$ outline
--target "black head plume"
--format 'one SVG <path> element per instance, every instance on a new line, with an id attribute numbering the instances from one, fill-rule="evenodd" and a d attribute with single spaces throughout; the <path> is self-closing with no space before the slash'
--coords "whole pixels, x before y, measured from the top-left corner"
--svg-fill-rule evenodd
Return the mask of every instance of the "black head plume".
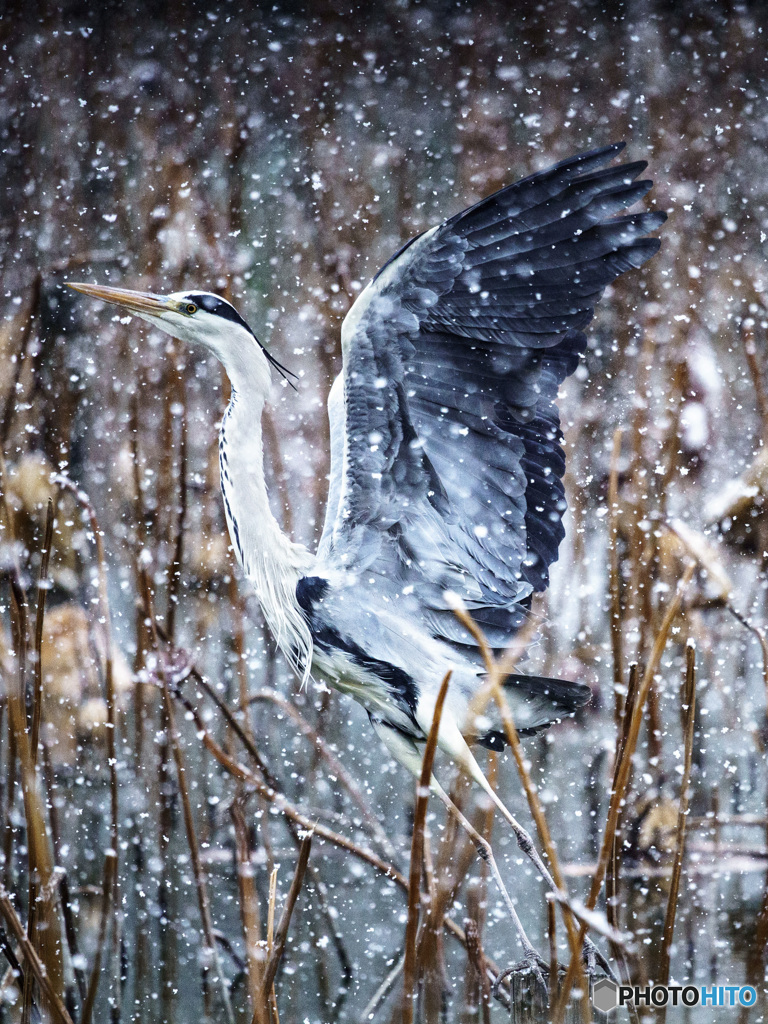
<path id="1" fill-rule="evenodd" d="M 237 324 L 247 330 L 258 344 L 269 362 L 273 366 L 296 392 L 296 386 L 290 378 L 297 380 L 298 376 L 280 363 L 259 340 L 248 324 L 232 305 L 226 300 L 212 293 L 189 293 L 186 297 L 194 304 L 210 313 Z"/>

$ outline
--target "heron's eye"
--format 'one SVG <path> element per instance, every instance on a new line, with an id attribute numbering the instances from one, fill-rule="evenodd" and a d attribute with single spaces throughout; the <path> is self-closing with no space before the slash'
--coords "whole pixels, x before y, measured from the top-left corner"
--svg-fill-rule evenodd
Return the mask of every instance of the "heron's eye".
<path id="1" fill-rule="evenodd" d="M 186 310 L 189 315 L 193 315 L 197 311 L 197 307 L 194 303 L 190 303 L 186 305 Z"/>

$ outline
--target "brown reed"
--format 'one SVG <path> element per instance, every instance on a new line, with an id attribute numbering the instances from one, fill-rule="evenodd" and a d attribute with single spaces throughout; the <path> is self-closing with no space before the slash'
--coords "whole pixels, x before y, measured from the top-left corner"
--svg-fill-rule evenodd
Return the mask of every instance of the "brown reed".
<path id="1" fill-rule="evenodd" d="M 672 944 L 678 903 L 686 832 L 686 824 L 689 802 L 689 793 L 694 737 L 696 693 L 696 652 L 695 645 L 690 639 L 686 646 L 686 667 L 683 694 L 683 707 L 685 716 L 683 772 L 680 785 L 680 798 L 675 841 L 675 854 L 664 925 L 661 961 L 659 972 L 659 984 L 668 985 L 670 970 L 670 952 Z M 660 1016 L 662 1024 L 666 1018 L 666 1005 Z"/>
<path id="2" fill-rule="evenodd" d="M 695 563 L 690 562 L 667 608 L 648 663 L 639 687 L 634 709 L 611 797 L 610 804 L 597 866 L 585 906 L 590 910 L 595 907 L 605 874 L 615 837 L 621 805 L 624 799 L 629 778 L 631 763 L 640 730 L 646 700 L 665 647 L 672 624 L 679 610 L 683 597 L 695 571 Z M 578 954 L 587 931 L 587 925 L 583 923 L 579 932 L 576 953 L 572 952 L 571 960 L 562 985 L 560 998 L 553 1015 L 556 1024 L 562 1021 L 567 1001 L 579 967 Z"/>
<path id="3" fill-rule="evenodd" d="M 431 786 L 433 762 L 437 746 L 441 716 L 451 677 L 448 671 L 442 681 L 435 705 L 432 722 L 424 751 L 414 813 L 408 887 L 408 913 L 404 949 L 403 988 L 401 1008 L 402 1024 L 412 1024 L 414 1017 L 414 1002 L 416 995 L 416 943 L 421 903 L 421 880 L 427 808 Z"/>

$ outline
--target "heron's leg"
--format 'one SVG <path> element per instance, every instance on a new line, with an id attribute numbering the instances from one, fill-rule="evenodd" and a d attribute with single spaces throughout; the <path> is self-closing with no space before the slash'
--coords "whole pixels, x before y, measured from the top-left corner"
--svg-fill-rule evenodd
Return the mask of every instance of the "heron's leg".
<path id="1" fill-rule="evenodd" d="M 468 776 L 480 785 L 512 828 L 520 849 L 532 862 L 546 883 L 551 893 L 558 894 L 559 890 L 551 874 L 543 862 L 530 835 L 509 810 L 491 786 L 463 736 L 455 723 L 448 721 L 445 733 L 441 722 L 440 737 L 440 745 L 456 762 Z M 609 977 L 617 981 L 614 972 L 599 949 L 586 935 L 583 946 L 584 959 L 589 973 L 594 973 L 595 964 L 599 965 Z"/>
<path id="2" fill-rule="evenodd" d="M 429 788 L 445 805 L 449 812 L 467 833 L 477 849 L 478 854 L 488 866 L 517 932 L 524 951 L 525 963 L 531 970 L 546 992 L 547 987 L 541 968 L 547 968 L 546 963 L 538 954 L 529 939 L 502 879 L 490 844 L 471 824 L 432 775 Z M 372 717 L 371 721 L 375 731 L 394 758 L 411 772 L 418 780 L 421 776 L 424 748 L 424 743 L 418 743 L 413 739 Z"/>
<path id="3" fill-rule="evenodd" d="M 453 722 L 447 722 L 445 731 L 441 721 L 440 738 L 440 745 L 468 776 L 484 790 L 499 811 L 512 828 L 521 851 L 531 860 L 552 891 L 557 891 L 557 887 L 549 871 L 541 859 L 530 835 L 511 813 L 491 786 L 459 729 Z"/>
<path id="4" fill-rule="evenodd" d="M 541 968 L 548 970 L 548 966 L 537 952 L 528 938 L 515 907 L 504 884 L 490 843 L 474 827 L 439 784 L 433 774 L 429 788 L 444 804 L 449 812 L 472 840 L 480 857 L 488 866 L 517 932 L 524 951 L 525 962 L 546 991 L 547 987 Z"/>

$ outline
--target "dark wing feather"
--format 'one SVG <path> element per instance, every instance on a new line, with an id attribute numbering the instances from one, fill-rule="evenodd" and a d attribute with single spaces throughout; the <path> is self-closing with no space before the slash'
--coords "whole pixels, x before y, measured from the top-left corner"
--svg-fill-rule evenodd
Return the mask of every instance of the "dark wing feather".
<path id="1" fill-rule="evenodd" d="M 559 386 L 574 370 L 587 344 L 583 332 L 606 285 L 627 270 L 641 265 L 660 248 L 658 239 L 646 237 L 666 219 L 661 213 L 623 214 L 651 188 L 650 181 L 636 181 L 646 163 L 604 166 L 623 147 L 613 146 L 575 157 L 506 188 L 406 244 L 358 298 L 345 321 L 342 335 L 344 400 L 335 413 L 334 504 L 329 510 L 318 555 L 331 564 L 384 577 L 396 591 L 413 592 L 434 636 L 465 643 L 467 636 L 444 605 L 444 589 L 459 591 L 496 646 L 505 643 L 522 618 L 521 603 L 535 590 L 544 590 L 562 538 L 564 458 L 556 399 Z"/>

